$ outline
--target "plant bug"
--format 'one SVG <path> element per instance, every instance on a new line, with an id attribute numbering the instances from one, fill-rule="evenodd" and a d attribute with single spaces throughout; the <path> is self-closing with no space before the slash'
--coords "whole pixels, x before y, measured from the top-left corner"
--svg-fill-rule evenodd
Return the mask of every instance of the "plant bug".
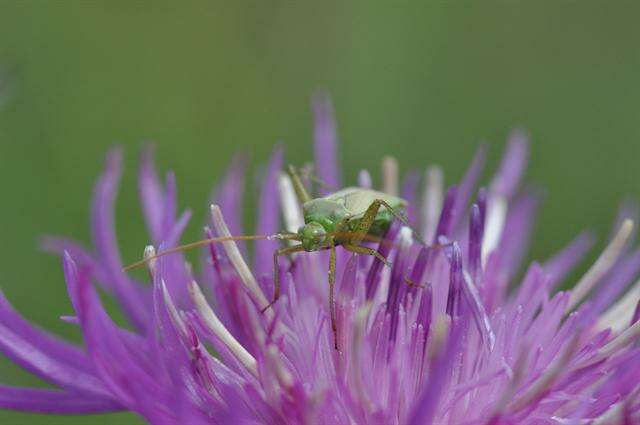
<path id="1" fill-rule="evenodd" d="M 420 236 L 410 225 L 404 214 L 407 203 L 404 199 L 374 190 L 355 187 L 348 187 L 319 198 L 312 198 L 306 190 L 299 172 L 295 167 L 289 166 L 288 171 L 297 197 L 302 207 L 304 223 L 297 232 L 283 232 L 272 235 L 249 235 L 220 237 L 207 239 L 165 250 L 125 267 L 124 272 L 139 267 L 158 257 L 214 243 L 236 240 L 256 240 L 275 239 L 297 241 L 299 244 L 278 249 L 273 254 L 273 270 L 274 292 L 272 301 L 260 310 L 264 312 L 279 299 L 281 290 L 279 267 L 279 257 L 305 251 L 310 252 L 325 250 L 330 250 L 328 278 L 330 315 L 335 349 L 338 350 L 338 345 L 334 291 L 336 276 L 336 247 L 341 246 L 349 252 L 373 256 L 387 266 L 391 265 L 386 258 L 374 249 L 361 244 L 366 241 L 375 241 L 380 242 L 395 218 L 413 231 L 414 236 L 421 244 L 426 245 Z M 414 285 L 411 281 L 405 278 L 409 285 Z"/>

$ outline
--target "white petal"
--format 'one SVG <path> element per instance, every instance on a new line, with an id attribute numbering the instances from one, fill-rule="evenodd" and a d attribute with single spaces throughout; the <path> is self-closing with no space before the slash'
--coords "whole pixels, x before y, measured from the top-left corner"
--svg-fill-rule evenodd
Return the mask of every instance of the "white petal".
<path id="1" fill-rule="evenodd" d="M 363 188 L 370 189 L 372 188 L 372 179 L 370 174 L 366 169 L 365 171 L 364 169 L 359 172 L 358 177 L 358 185 Z"/>
<path id="2" fill-rule="evenodd" d="M 434 240 L 436 230 L 443 203 L 443 173 L 441 168 L 437 166 L 429 166 L 426 171 L 426 180 L 425 191 L 423 199 L 423 209 L 425 216 L 424 227 L 423 232 L 427 242 L 429 243 Z"/>
<path id="3" fill-rule="evenodd" d="M 399 182 L 398 175 L 398 163 L 396 159 L 390 156 L 385 156 L 382 162 L 383 184 L 383 192 L 394 196 L 398 195 Z"/>
<path id="4" fill-rule="evenodd" d="M 304 225 L 304 221 L 300 205 L 296 196 L 291 179 L 286 173 L 280 173 L 278 180 L 281 208 L 284 217 L 285 229 L 290 232 L 297 232 L 300 227 Z"/>
<path id="5" fill-rule="evenodd" d="M 482 252 L 482 263 L 484 267 L 490 253 L 495 250 L 499 243 L 501 238 L 507 214 L 508 206 L 507 198 L 497 195 L 492 195 L 487 201 L 487 212 L 485 228 L 481 252 Z"/>
<path id="6" fill-rule="evenodd" d="M 212 310 L 206 300 L 199 287 L 194 281 L 189 284 L 189 292 L 192 300 L 199 314 L 207 328 L 213 332 L 229 349 L 233 354 L 245 367 L 252 375 L 258 377 L 257 367 L 257 363 L 255 359 L 233 336 L 226 328 Z"/>
<path id="7" fill-rule="evenodd" d="M 567 308 L 567 312 L 571 311 L 593 288 L 618 260 L 633 230 L 633 220 L 627 219 L 622 224 L 618 232 L 593 265 L 585 274 L 575 286 L 571 292 L 571 296 Z"/>
<path id="8" fill-rule="evenodd" d="M 638 301 L 640 298 L 640 279 L 633 286 L 625 295 L 606 311 L 602 314 L 596 325 L 596 330 L 603 330 L 609 328 L 611 328 L 613 332 L 618 333 L 628 326 L 634 314 Z"/>
<path id="9" fill-rule="evenodd" d="M 229 259 L 235 268 L 243 283 L 248 290 L 254 300 L 260 308 L 267 306 L 269 303 L 243 258 L 235 242 L 233 241 L 226 241 L 222 243 Z M 214 226 L 218 234 L 222 237 L 230 237 L 231 234 L 223 218 L 220 208 L 216 205 L 212 205 L 211 208 L 212 217 Z"/>

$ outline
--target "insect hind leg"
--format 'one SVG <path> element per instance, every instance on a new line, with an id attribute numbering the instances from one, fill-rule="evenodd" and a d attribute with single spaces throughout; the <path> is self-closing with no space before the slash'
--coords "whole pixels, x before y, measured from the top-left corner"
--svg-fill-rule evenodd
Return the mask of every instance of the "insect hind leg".
<path id="1" fill-rule="evenodd" d="M 407 217 L 399 211 L 392 207 L 385 201 L 381 199 L 376 199 L 372 204 L 372 205 L 377 203 L 384 207 L 399 221 L 405 226 L 409 228 L 412 232 L 414 238 L 421 244 L 425 246 L 427 245 L 423 238 L 420 234 L 409 222 Z"/>
<path id="2" fill-rule="evenodd" d="M 362 246 L 349 244 L 343 244 L 342 247 L 346 250 L 353 253 L 373 256 L 383 263 L 385 266 L 390 267 L 392 266 L 391 262 L 390 262 L 381 254 L 377 250 L 370 248 Z"/>
<path id="3" fill-rule="evenodd" d="M 385 207 L 393 216 L 405 226 L 411 229 L 415 239 L 421 244 L 426 246 L 424 240 L 418 231 L 411 225 L 406 217 L 401 212 L 390 206 L 387 202 L 382 199 L 375 199 L 367 209 L 354 232 L 355 234 L 351 241 L 351 245 L 360 245 L 370 230 L 376 218 L 381 207 Z"/>
<path id="4" fill-rule="evenodd" d="M 392 267 L 392 263 L 387 260 L 382 254 L 376 250 L 367 247 L 348 244 L 343 244 L 342 247 L 346 250 L 355 254 L 369 255 L 374 257 L 383 263 L 386 267 Z M 424 285 L 415 282 L 405 275 L 403 279 L 406 284 L 412 287 L 420 288 L 424 289 Z"/>

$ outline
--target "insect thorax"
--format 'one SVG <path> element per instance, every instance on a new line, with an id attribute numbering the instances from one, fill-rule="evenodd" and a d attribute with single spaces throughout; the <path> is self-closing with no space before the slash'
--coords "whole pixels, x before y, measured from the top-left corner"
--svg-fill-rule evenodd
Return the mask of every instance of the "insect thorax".
<path id="1" fill-rule="evenodd" d="M 305 223 L 317 222 L 323 226 L 327 232 L 333 232 L 339 230 L 338 227 L 350 216 L 349 212 L 342 203 L 321 198 L 313 199 L 303 204 L 303 211 Z"/>

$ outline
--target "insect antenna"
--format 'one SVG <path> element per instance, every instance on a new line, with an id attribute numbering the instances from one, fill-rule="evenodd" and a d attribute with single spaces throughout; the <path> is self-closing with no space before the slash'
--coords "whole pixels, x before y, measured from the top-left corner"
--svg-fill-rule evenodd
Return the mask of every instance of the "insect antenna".
<path id="1" fill-rule="evenodd" d="M 309 164 L 304 167 L 298 171 L 301 177 L 310 181 L 316 184 L 320 187 L 326 190 L 333 191 L 337 191 L 341 188 L 334 186 L 327 183 L 316 175 L 314 171 L 315 166 L 314 168 L 313 164 Z"/>
<path id="2" fill-rule="evenodd" d="M 298 240 L 300 239 L 298 235 L 294 233 L 276 233 L 278 234 L 266 235 L 248 235 L 232 236 L 208 238 L 175 247 L 161 251 L 153 255 L 146 257 L 142 260 L 133 263 L 128 265 L 122 269 L 125 272 L 141 267 L 151 261 L 163 256 L 175 253 L 182 252 L 196 248 L 202 247 L 214 243 L 220 243 L 230 241 L 255 240 Z"/>

